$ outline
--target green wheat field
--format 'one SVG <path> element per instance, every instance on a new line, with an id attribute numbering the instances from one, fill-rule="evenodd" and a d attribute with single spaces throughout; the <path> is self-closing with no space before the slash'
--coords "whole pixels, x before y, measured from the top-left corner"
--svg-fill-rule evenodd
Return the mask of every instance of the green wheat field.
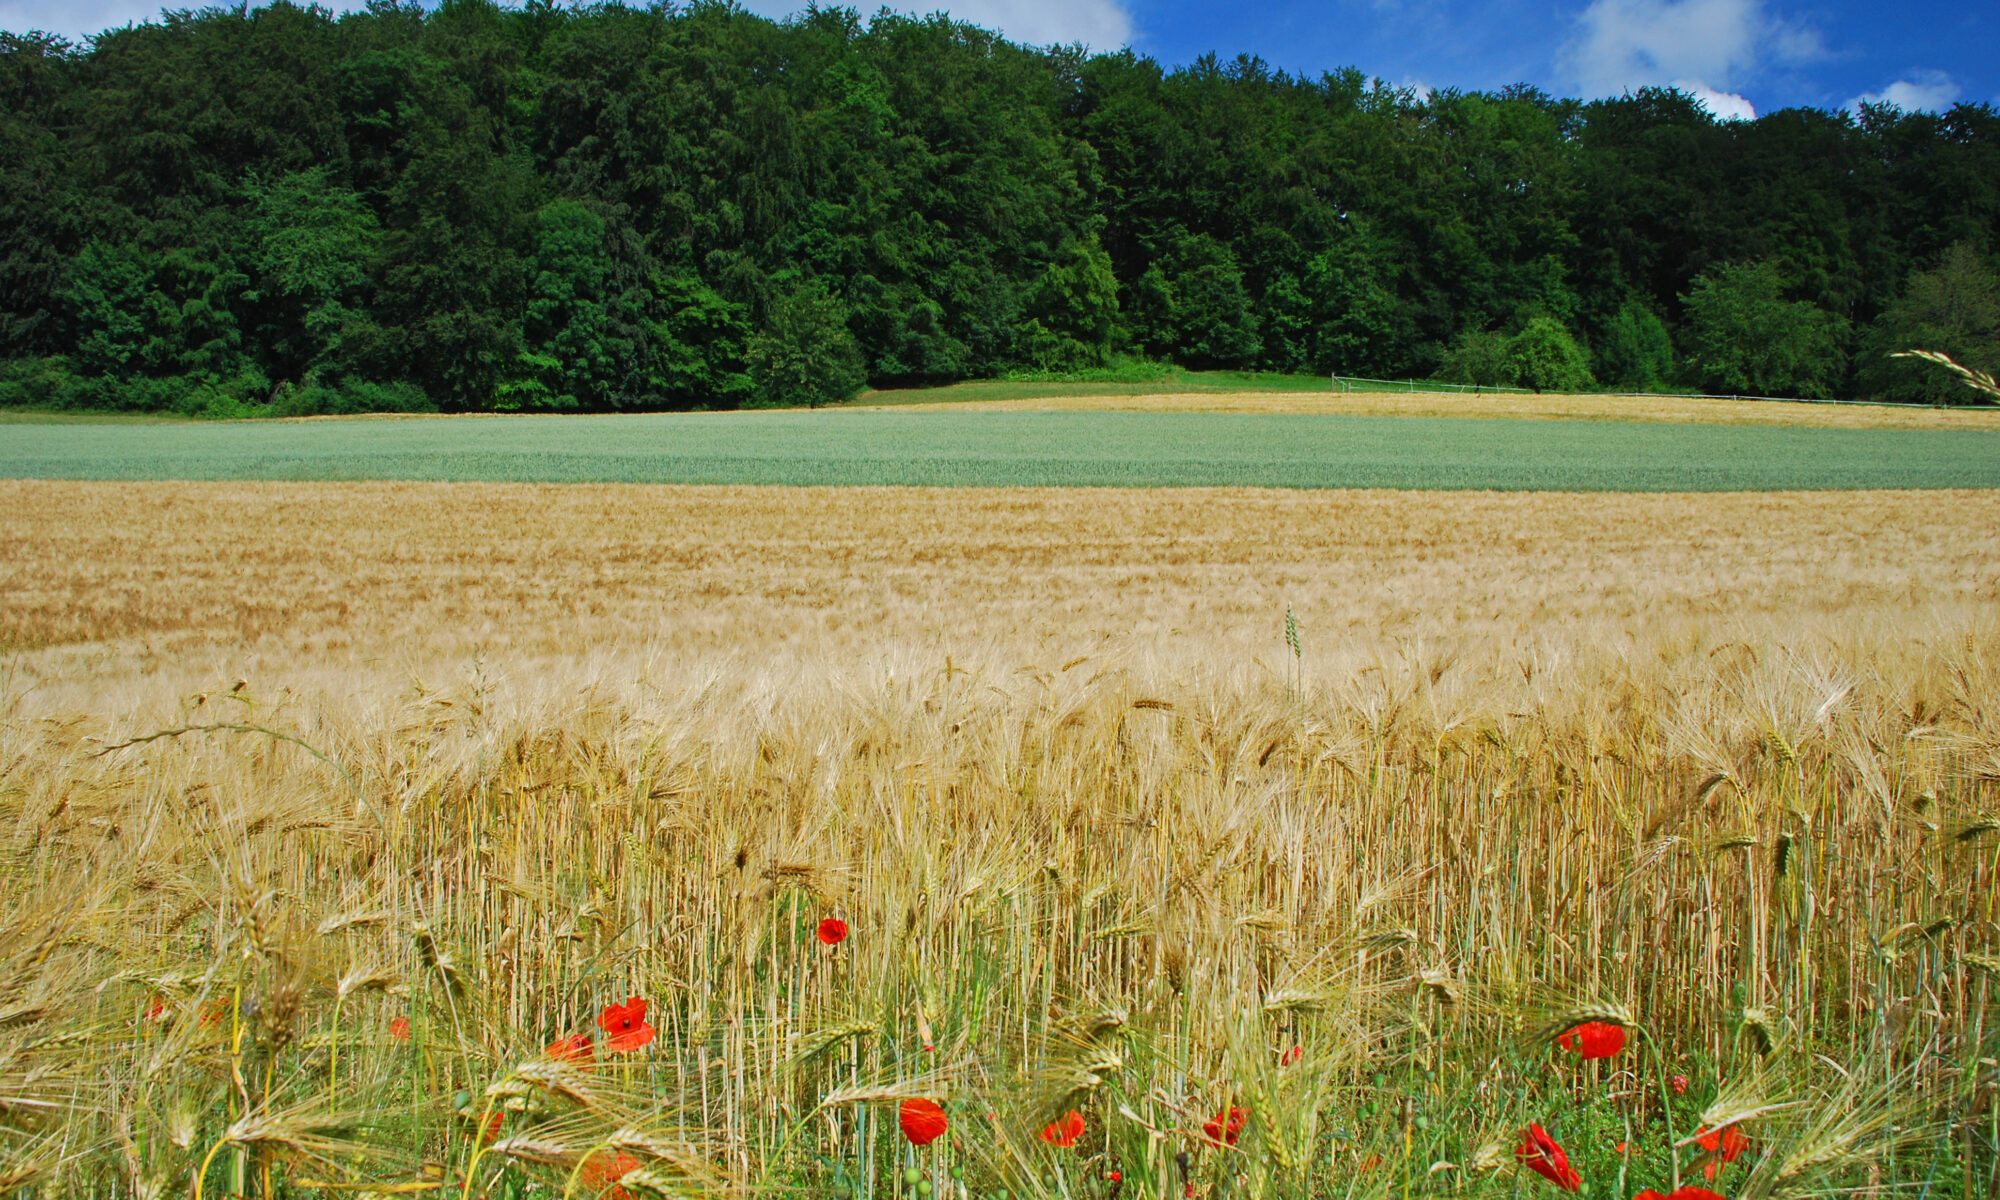
<path id="1" fill-rule="evenodd" d="M 2000 432 L 1752 427 L 1686 424 L 1206 413 L 1050 412 L 787 412 L 478 418 L 459 417 L 196 424 L 11 424 L 0 429 L 0 477 L 121 480 L 387 480 L 826 485 L 1161 486 L 1639 491 L 1695 491 L 2000 487 Z"/>

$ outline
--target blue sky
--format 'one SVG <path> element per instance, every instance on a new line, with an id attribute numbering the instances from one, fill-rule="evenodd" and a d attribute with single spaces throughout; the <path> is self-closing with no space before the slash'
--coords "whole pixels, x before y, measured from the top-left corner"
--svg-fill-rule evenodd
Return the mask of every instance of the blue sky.
<path id="1" fill-rule="evenodd" d="M 1747 115 L 1800 104 L 1835 109 L 1863 100 L 1888 100 L 1907 110 L 1943 108 L 1958 99 L 2000 104 L 2000 5 L 1990 0 L 1845 0 L 1816 4 L 1769 0 L 1218 0 L 942 0 L 951 13 L 1033 43 L 1081 41 L 1102 49 L 1128 44 L 1169 64 L 1185 63 L 1205 52 L 1257 54 L 1276 67 L 1309 74 L 1350 65 L 1400 86 L 1489 89 L 1523 81 L 1560 95 L 1600 96 L 1650 84 L 1676 84 L 1703 97 L 1718 115 Z M 158 0 L 0 0 L 0 29 L 40 28 L 74 37 L 157 14 Z M 777 17 L 803 5 L 801 0 L 746 0 L 749 9 Z M 895 6 L 928 10 L 923 1 Z"/>

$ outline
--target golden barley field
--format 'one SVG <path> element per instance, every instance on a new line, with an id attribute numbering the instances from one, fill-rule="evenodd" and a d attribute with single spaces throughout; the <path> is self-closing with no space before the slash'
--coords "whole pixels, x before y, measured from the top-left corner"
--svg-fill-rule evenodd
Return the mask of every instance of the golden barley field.
<path id="1" fill-rule="evenodd" d="M 2 482 L 0 512 L 0 1188 L 37 1196 L 729 1196 L 1128 1198 L 1589 1194 L 1994 1196 L 2000 821 L 2000 496 L 1979 492 L 1671 496 Z"/>

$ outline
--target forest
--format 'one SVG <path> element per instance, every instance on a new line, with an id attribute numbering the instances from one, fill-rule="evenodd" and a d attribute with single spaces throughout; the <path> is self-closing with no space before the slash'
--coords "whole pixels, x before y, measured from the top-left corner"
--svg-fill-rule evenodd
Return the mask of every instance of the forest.
<path id="1" fill-rule="evenodd" d="M 1888 355 L 1921 346 L 1992 372 L 2000 361 L 2000 110 L 1963 103 L 1944 114 L 1796 109 L 1722 122 L 1673 89 L 1584 102 L 1517 86 L 1494 93 L 1397 90 L 1351 66 L 1306 79 L 1242 55 L 1171 67 L 1132 52 L 1020 46 L 966 23 L 824 7 L 778 23 L 731 6 L 373 1 L 347 15 L 283 1 L 173 13 L 78 44 L 28 31 L 0 33 L 0 405 L 226 416 L 374 411 L 603 411 L 832 403 L 874 387 L 1176 367 L 1438 379 L 1554 390 L 1671 390 L 1952 404 L 1979 398 L 1937 366 Z"/>

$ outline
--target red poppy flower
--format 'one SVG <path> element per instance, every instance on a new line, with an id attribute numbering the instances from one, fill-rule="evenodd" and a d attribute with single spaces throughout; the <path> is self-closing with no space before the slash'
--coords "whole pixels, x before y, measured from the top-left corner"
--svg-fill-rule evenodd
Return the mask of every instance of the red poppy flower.
<path id="1" fill-rule="evenodd" d="M 1692 1186 L 1685 1186 L 1668 1195 L 1664 1200 L 1725 1200 L 1725 1198 L 1714 1192 L 1703 1188 Z"/>
<path id="2" fill-rule="evenodd" d="M 1671 1077 L 1670 1084 L 1674 1093 L 1678 1095 L 1686 1093 L 1689 1085 L 1688 1077 L 1683 1074 L 1676 1074 Z"/>
<path id="3" fill-rule="evenodd" d="M 643 1163 L 622 1151 L 612 1155 L 599 1150 L 584 1162 L 580 1175 L 590 1195 L 600 1196 L 605 1200 L 630 1200 L 630 1193 L 617 1183 L 627 1175 L 640 1168 Z"/>
<path id="4" fill-rule="evenodd" d="M 1203 1131 L 1209 1141 L 1233 1146 L 1237 1143 L 1248 1114 L 1239 1107 L 1232 1106 L 1204 1124 Z"/>
<path id="5" fill-rule="evenodd" d="M 1667 1200 L 1667 1198 L 1656 1191 L 1652 1189 L 1646 1189 L 1632 1197 L 1635 1200 Z"/>
<path id="6" fill-rule="evenodd" d="M 1695 1142 L 1712 1156 L 1704 1167 L 1705 1179 L 1714 1180 L 1720 1166 L 1733 1162 L 1751 1145 L 1751 1141 L 1737 1129 L 1734 1124 L 1719 1130 L 1711 1130 L 1697 1135 Z"/>
<path id="7" fill-rule="evenodd" d="M 478 1140 L 478 1145 L 483 1147 L 494 1141 L 500 1133 L 504 1118 L 504 1112 L 492 1112 L 488 1118 L 484 1128 Z"/>
<path id="8" fill-rule="evenodd" d="M 647 1000 L 634 995 L 623 1005 L 607 1005 L 596 1022 L 610 1037 L 606 1048 L 613 1052 L 626 1052 L 644 1047 L 654 1039 L 656 1030 L 645 1022 Z"/>
<path id="9" fill-rule="evenodd" d="M 1122 1174 L 1116 1170 L 1110 1170 L 1107 1176 L 1108 1181 L 1114 1184 L 1118 1184 L 1122 1182 Z"/>
<path id="10" fill-rule="evenodd" d="M 397 1016 L 391 1021 L 389 1029 L 392 1038 L 399 1041 L 411 1041 L 411 1024 L 407 1016 Z"/>
<path id="11" fill-rule="evenodd" d="M 816 936 L 824 945 L 836 945 L 845 940 L 849 933 L 849 927 L 846 922 L 834 917 L 827 917 L 818 924 Z"/>
<path id="12" fill-rule="evenodd" d="M 1298 1062 L 1303 1052 L 1302 1045 L 1295 1044 L 1282 1054 L 1280 1060 L 1280 1065 L 1288 1067 Z"/>
<path id="13" fill-rule="evenodd" d="M 1538 1124 L 1532 1124 L 1523 1132 L 1523 1141 L 1516 1151 L 1517 1160 L 1524 1166 L 1546 1178 L 1564 1190 L 1574 1192 L 1579 1191 L 1580 1177 L 1568 1162 L 1566 1154 L 1557 1142 Z"/>
<path id="14" fill-rule="evenodd" d="M 925 1098 L 914 1098 L 903 1101 L 899 1111 L 899 1125 L 906 1139 L 915 1146 L 927 1146 L 945 1133 L 949 1126 L 948 1116 L 935 1101 Z"/>
<path id="15" fill-rule="evenodd" d="M 1085 1120 L 1077 1110 L 1071 1110 L 1044 1128 L 1038 1135 L 1041 1140 L 1060 1148 L 1070 1148 L 1074 1146 L 1085 1130 Z"/>
<path id="16" fill-rule="evenodd" d="M 576 1063 L 591 1063 L 594 1059 L 594 1048 L 591 1036 L 582 1032 L 557 1039 L 546 1048 L 545 1055 L 554 1061 Z"/>
<path id="17" fill-rule="evenodd" d="M 1607 1022 L 1591 1021 L 1576 1026 L 1556 1037 L 1557 1044 L 1587 1060 L 1611 1057 L 1621 1051 L 1626 1043 L 1627 1035 L 1623 1026 Z"/>

